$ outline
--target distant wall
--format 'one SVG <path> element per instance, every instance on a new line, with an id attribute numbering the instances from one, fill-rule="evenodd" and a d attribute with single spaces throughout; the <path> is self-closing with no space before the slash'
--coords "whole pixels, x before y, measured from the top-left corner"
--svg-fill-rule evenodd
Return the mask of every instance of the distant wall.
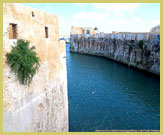
<path id="1" fill-rule="evenodd" d="M 130 66 L 136 67 L 136 68 L 150 72 L 157 75 L 160 75 L 160 34 L 158 33 L 123 33 L 115 33 L 117 32 L 110 34 L 100 34 L 102 35 L 96 34 L 95 35 L 85 34 L 71 35 L 71 42 L 70 51 L 73 52 L 83 53 L 88 54 L 102 56 L 106 57 L 115 61 L 121 62 Z M 143 46 L 139 45 L 139 43 L 142 39 L 143 42 Z"/>
<path id="2" fill-rule="evenodd" d="M 67 86 L 67 77 L 65 53 L 65 42 L 58 42 L 59 36 L 58 20 L 56 15 L 33 9 L 17 4 L 4 4 L 3 7 L 3 127 L 4 131 L 19 132 L 56 132 L 63 132 L 68 131 L 68 109 Z M 30 87 L 21 84 L 18 80 L 16 75 L 12 72 L 10 68 L 6 62 L 6 53 L 11 51 L 11 46 L 13 46 L 17 39 L 10 39 L 9 36 L 10 24 L 13 24 L 17 26 L 16 30 L 17 38 L 21 38 L 30 41 L 30 46 L 34 45 L 36 47 L 36 51 L 38 55 L 41 60 L 41 64 L 39 70 L 34 77 Z M 48 27 L 48 39 L 46 36 L 45 27 Z"/>

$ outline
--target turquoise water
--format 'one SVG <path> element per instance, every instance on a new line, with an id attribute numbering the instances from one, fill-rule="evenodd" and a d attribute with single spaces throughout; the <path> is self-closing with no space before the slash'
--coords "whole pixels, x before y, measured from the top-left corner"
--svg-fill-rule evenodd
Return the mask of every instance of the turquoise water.
<path id="1" fill-rule="evenodd" d="M 69 45 L 66 46 L 66 51 L 68 82 L 68 89 L 69 111 L 69 132 L 94 132 L 95 130 L 99 130 L 120 129 L 124 130 L 135 129 L 141 130 L 142 129 L 151 129 L 160 130 L 160 80 L 138 71 L 128 67 L 101 57 L 92 56 L 88 55 L 73 53 L 69 53 Z"/>

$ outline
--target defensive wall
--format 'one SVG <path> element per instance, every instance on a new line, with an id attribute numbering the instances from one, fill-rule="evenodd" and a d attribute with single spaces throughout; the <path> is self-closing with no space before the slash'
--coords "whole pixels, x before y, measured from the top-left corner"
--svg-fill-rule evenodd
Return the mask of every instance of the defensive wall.
<path id="1" fill-rule="evenodd" d="M 4 132 L 68 132 L 68 109 L 67 86 L 67 79 L 66 62 L 65 55 L 66 55 L 64 42 L 59 42 L 59 33 L 58 20 L 56 15 L 48 13 L 38 10 L 27 7 L 17 4 L 7 4 L 7 3 L 3 5 L 3 128 Z M 29 40 L 31 47 L 33 44 L 36 48 L 35 50 L 41 60 L 39 69 L 29 86 L 21 84 L 18 79 L 14 72 L 12 72 L 10 68 L 6 62 L 6 53 L 11 51 L 13 45 L 14 47 L 16 42 L 20 38 L 25 40 Z"/>
<path id="2" fill-rule="evenodd" d="M 142 33 L 134 33 L 126 32 L 128 33 L 122 32 L 112 32 L 114 33 L 106 34 L 92 34 L 94 35 L 88 34 L 71 34 L 71 43 L 70 50 L 71 52 L 75 52 L 93 55 L 102 56 L 106 57 L 112 60 L 123 63 L 127 65 L 158 75 L 160 75 L 160 33 L 148 33 L 150 32 Z"/>

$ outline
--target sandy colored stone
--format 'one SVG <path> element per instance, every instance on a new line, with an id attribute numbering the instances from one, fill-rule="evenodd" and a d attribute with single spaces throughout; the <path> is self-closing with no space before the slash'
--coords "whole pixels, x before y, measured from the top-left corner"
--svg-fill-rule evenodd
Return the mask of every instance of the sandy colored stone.
<path id="1" fill-rule="evenodd" d="M 56 15 L 48 13 L 38 10 L 27 7 L 17 4 L 3 4 L 3 70 L 3 109 L 4 113 L 3 118 L 3 125 L 4 131 L 21 132 L 56 132 L 68 132 L 68 109 L 67 86 L 67 82 L 66 59 L 62 57 L 66 56 L 65 48 L 65 43 L 58 41 L 59 37 L 59 33 L 58 20 Z M 10 24 L 17 24 L 17 38 L 21 38 L 30 41 L 30 46 L 34 45 L 36 47 L 35 51 L 36 51 L 41 61 L 40 67 L 38 71 L 34 77 L 30 86 L 29 87 L 21 84 L 18 80 L 16 75 L 12 72 L 10 68 L 6 63 L 6 53 L 11 51 L 11 46 L 13 46 L 17 39 L 10 39 L 11 36 L 9 30 Z M 48 38 L 45 38 L 45 27 L 48 27 Z M 34 14 L 34 16 L 31 15 Z"/>

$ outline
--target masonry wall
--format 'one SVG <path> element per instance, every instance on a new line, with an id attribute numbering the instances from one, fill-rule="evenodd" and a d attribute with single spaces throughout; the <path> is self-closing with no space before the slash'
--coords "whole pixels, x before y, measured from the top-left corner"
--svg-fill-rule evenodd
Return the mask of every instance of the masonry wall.
<path id="1" fill-rule="evenodd" d="M 143 70 L 150 72 L 157 75 L 160 75 L 160 34 L 158 33 L 113 33 L 111 34 L 105 34 L 97 35 L 99 34 L 93 35 L 85 34 L 71 35 L 71 42 L 70 51 L 73 52 L 83 53 L 88 54 L 107 57 L 108 58 L 137 68 Z M 142 46 L 138 43 L 143 40 L 143 46 Z"/>
<path id="2" fill-rule="evenodd" d="M 17 4 L 4 4 L 3 7 L 3 128 L 5 132 L 39 132 L 64 132 L 68 131 L 68 109 L 67 86 L 67 78 L 65 53 L 65 42 L 58 42 L 59 35 L 58 20 L 56 15 L 51 14 L 41 11 L 33 9 Z M 30 46 L 34 45 L 36 47 L 36 51 L 38 55 L 41 60 L 41 64 L 39 70 L 34 77 L 32 82 L 29 87 L 21 84 L 18 80 L 16 75 L 14 74 L 6 63 L 6 53 L 11 51 L 11 46 L 13 46 L 17 39 L 9 39 L 9 23 L 17 24 L 17 38 L 21 38 L 30 41 Z M 45 38 L 45 27 L 48 27 L 48 38 Z M 32 17 L 32 12 L 34 13 L 34 17 Z"/>

